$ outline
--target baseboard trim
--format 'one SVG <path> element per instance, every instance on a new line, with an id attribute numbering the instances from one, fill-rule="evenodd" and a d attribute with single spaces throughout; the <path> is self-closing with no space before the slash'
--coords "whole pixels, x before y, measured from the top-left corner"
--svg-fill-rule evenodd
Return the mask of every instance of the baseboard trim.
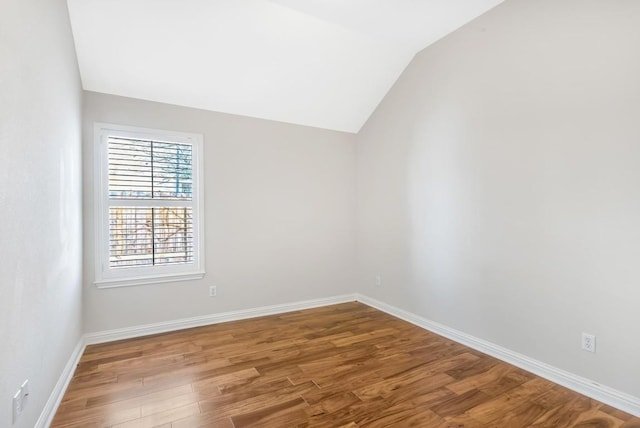
<path id="1" fill-rule="evenodd" d="M 220 313 L 202 316 L 169 321 L 111 330 L 85 334 L 84 339 L 87 345 L 103 343 L 151 335 L 226 322 L 284 313 L 298 310 L 307 309 L 358 300 L 354 293 L 345 295 L 288 303 Z"/>
<path id="2" fill-rule="evenodd" d="M 59 405 L 74 374 L 75 369 L 87 345 L 103 343 L 196 327 L 263 316 L 272 315 L 354 301 L 358 301 L 401 319 L 511 364 L 580 393 L 634 415 L 640 417 L 640 399 L 625 393 L 549 365 L 492 343 L 475 337 L 369 297 L 358 293 L 337 296 L 228 312 L 178 320 L 85 334 L 76 345 L 34 428 L 46 428 L 50 426 Z"/>
<path id="3" fill-rule="evenodd" d="M 77 365 L 84 351 L 85 347 L 84 338 L 81 337 L 72 352 L 69 359 L 62 372 L 34 427 L 37 428 L 48 428 L 51 424 L 68 386 L 72 379 Z"/>
<path id="4" fill-rule="evenodd" d="M 357 294 L 355 300 L 437 334 L 499 359 L 584 395 L 634 415 L 640 418 L 640 398 L 625 393 L 534 359 L 527 356 L 459 331 L 409 312 L 366 296 Z"/>

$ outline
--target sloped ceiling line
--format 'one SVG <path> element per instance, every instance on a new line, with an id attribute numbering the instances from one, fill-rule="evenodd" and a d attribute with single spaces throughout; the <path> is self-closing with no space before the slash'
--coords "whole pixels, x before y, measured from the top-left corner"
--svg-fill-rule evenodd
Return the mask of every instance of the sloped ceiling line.
<path id="1" fill-rule="evenodd" d="M 417 52 L 498 4 L 503 0 L 113 0 L 67 0 L 83 85 L 86 90 L 354 133 L 359 130 Z"/>

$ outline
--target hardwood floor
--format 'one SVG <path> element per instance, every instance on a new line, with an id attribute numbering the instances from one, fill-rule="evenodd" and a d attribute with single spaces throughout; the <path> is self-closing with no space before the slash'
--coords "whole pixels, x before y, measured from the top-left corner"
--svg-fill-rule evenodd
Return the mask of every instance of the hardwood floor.
<path id="1" fill-rule="evenodd" d="M 53 422 L 53 427 L 153 427 L 172 428 L 195 427 L 461 427 L 640 427 L 640 419 L 585 397 L 522 370 L 356 302 L 222 324 L 87 347 Z"/>

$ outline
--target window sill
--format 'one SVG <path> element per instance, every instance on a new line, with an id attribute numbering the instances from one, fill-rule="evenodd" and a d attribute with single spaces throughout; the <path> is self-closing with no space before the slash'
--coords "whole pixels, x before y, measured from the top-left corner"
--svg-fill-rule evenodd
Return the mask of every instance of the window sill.
<path id="1" fill-rule="evenodd" d="M 113 288 L 143 285 L 193 280 L 203 279 L 205 272 L 197 272 L 193 273 L 185 274 L 165 275 L 130 278 L 104 279 L 93 281 L 97 288 Z"/>

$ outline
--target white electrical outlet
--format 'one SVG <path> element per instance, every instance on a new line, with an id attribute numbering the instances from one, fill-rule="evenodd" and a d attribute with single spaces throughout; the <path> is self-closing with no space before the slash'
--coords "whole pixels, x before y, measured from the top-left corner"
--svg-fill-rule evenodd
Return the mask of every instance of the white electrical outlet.
<path id="1" fill-rule="evenodd" d="M 12 405 L 13 413 L 13 423 L 15 423 L 22 412 L 22 392 L 23 391 L 19 390 L 14 394 L 13 399 Z"/>
<path id="2" fill-rule="evenodd" d="M 375 285 L 377 286 L 381 286 L 382 284 L 382 279 L 381 275 L 376 275 L 375 278 Z"/>
<path id="3" fill-rule="evenodd" d="M 22 384 L 19 390 L 14 394 L 12 403 L 13 417 L 13 423 L 15 423 L 22 412 L 27 403 L 27 399 L 29 395 L 29 382 L 27 378 Z"/>
<path id="4" fill-rule="evenodd" d="M 29 379 L 25 380 L 21 386 L 22 406 L 22 408 L 24 408 L 26 404 L 28 396 L 29 396 Z"/>
<path id="5" fill-rule="evenodd" d="M 596 339 L 595 335 L 590 334 L 586 333 L 582 333 L 582 343 L 581 341 L 582 346 L 581 346 L 583 350 L 594 353 L 596 352 Z"/>
<path id="6" fill-rule="evenodd" d="M 210 286 L 209 289 L 209 296 L 211 297 L 215 297 L 217 294 L 217 287 L 215 286 Z"/>

